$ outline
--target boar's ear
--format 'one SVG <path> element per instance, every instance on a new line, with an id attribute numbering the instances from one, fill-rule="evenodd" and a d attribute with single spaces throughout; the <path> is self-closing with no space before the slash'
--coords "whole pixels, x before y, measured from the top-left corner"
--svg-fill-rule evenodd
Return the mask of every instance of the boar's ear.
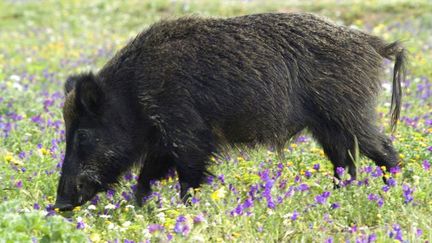
<path id="1" fill-rule="evenodd" d="M 69 94 L 69 92 L 73 90 L 75 87 L 76 81 L 81 77 L 77 75 L 73 75 L 68 77 L 65 83 L 64 89 L 65 95 Z"/>
<path id="2" fill-rule="evenodd" d="M 96 78 L 92 73 L 88 73 L 80 76 L 76 81 L 75 87 L 76 91 L 76 101 L 79 109 L 88 113 L 95 114 L 99 113 L 103 98 L 103 93 L 99 83 L 97 82 Z"/>

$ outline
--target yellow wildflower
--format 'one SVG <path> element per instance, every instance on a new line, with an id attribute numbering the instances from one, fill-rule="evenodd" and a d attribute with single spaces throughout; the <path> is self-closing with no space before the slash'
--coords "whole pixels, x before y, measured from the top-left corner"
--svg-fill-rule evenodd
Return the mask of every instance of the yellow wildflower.
<path id="1" fill-rule="evenodd" d="M 226 191 L 224 187 L 222 187 L 212 193 L 211 196 L 212 199 L 214 200 L 218 200 L 225 197 L 226 193 Z"/>
<path id="2" fill-rule="evenodd" d="M 292 148 L 296 148 L 298 145 L 294 143 L 292 143 L 290 145 Z"/>
<path id="3" fill-rule="evenodd" d="M 50 151 L 44 148 L 41 148 L 40 151 L 42 155 L 47 155 L 51 152 Z"/>
<path id="4" fill-rule="evenodd" d="M 168 229 L 172 229 L 174 227 L 176 220 L 171 218 L 166 218 L 165 220 L 164 227 Z"/>
<path id="5" fill-rule="evenodd" d="M 73 210 L 73 212 L 77 212 L 81 210 L 81 207 L 80 206 L 76 206 Z"/>
<path id="6" fill-rule="evenodd" d="M 14 159 L 12 155 L 9 153 L 5 156 L 4 157 L 5 161 L 9 163 L 10 162 Z"/>
<path id="7" fill-rule="evenodd" d="M 94 242 L 98 242 L 101 241 L 101 238 L 99 234 L 97 233 L 92 233 L 90 236 L 90 240 Z"/>

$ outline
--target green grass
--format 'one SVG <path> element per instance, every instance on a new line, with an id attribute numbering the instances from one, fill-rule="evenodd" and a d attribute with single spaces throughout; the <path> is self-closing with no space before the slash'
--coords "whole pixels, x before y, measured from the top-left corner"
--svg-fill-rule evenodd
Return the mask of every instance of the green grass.
<path id="1" fill-rule="evenodd" d="M 393 241 L 397 239 L 413 242 L 432 241 L 432 169 L 425 169 L 423 163 L 432 161 L 432 4 L 428 1 L 317 1 L 304 3 L 300 1 L 161 1 L 51 1 L 0 1 L 0 199 L 0 242 L 9 242 L 37 240 L 42 242 L 61 241 L 77 242 L 89 239 L 95 242 L 120 240 L 151 241 L 205 241 L 218 242 L 233 241 L 246 242 L 315 241 L 322 242 L 332 239 L 336 242 L 345 241 Z M 274 153 L 263 148 L 256 150 L 231 151 L 226 155 L 216 159 L 210 170 L 217 176 L 224 175 L 224 182 L 216 177 L 212 183 L 203 186 L 194 196 L 200 201 L 187 208 L 179 202 L 176 178 L 161 181 L 153 187 L 157 194 L 142 208 L 136 208 L 129 198 L 133 181 L 124 180 L 115 190 L 114 196 L 100 194 L 98 203 L 94 206 L 87 204 L 73 212 L 61 214 L 45 209 L 54 202 L 59 174 L 58 164 L 64 153 L 63 126 L 61 113 L 63 83 L 68 74 L 86 70 L 97 70 L 129 39 L 157 20 L 193 14 L 208 16 L 230 16 L 269 11 L 311 11 L 347 25 L 352 25 L 392 41 L 401 39 L 410 53 L 409 71 L 403 101 L 402 119 L 395 134 L 394 146 L 400 151 L 403 164 L 403 171 L 394 175 L 397 185 L 384 192 L 381 177 L 363 171 L 369 168 L 376 170 L 371 161 L 362 157 L 358 161 L 360 181 L 368 180 L 368 185 L 353 185 L 336 191 L 332 189 L 331 164 L 325 157 L 320 147 L 311 138 L 287 144 L 286 160 L 280 161 Z M 384 91 L 379 103 L 380 122 L 388 133 L 390 92 Z M 253 204 L 240 215 L 231 215 L 232 211 L 245 202 L 252 187 L 258 187 Z M 270 209 L 264 196 L 267 190 L 277 205 Z M 270 190 L 263 176 L 267 170 L 274 183 Z M 408 188 L 413 191 L 413 200 L 405 203 Z M 390 65 L 383 80 L 391 80 Z M 320 164 L 319 170 L 312 169 L 316 164 Z M 328 196 L 325 200 L 321 197 L 327 192 Z M 278 204 L 278 196 L 284 197 Z"/>

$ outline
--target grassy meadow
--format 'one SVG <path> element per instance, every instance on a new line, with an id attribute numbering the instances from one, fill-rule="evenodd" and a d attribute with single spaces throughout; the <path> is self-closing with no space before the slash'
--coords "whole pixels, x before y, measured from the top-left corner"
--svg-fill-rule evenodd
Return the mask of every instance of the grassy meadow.
<path id="1" fill-rule="evenodd" d="M 337 1 L 213 0 L 140 0 L 125 1 L 103 0 L 47 0 L 0 0 L 0 242 L 280 242 L 432 242 L 432 236 L 432 88 L 432 1 L 390 1 L 367 0 Z M 131 38 L 155 21 L 187 15 L 216 16 L 224 17 L 263 12 L 309 11 L 328 17 L 338 23 L 362 29 L 390 41 L 401 40 L 409 52 L 408 76 L 403 85 L 403 107 L 397 131 L 392 135 L 393 143 L 399 152 L 403 168 L 398 172 L 387 174 L 389 185 L 382 184 L 382 168 L 376 167 L 369 159 L 361 157 L 357 162 L 359 180 L 333 191 L 332 166 L 317 143 L 306 132 L 286 145 L 286 157 L 282 162 L 270 148 L 251 150 L 233 150 L 213 160 L 211 171 L 216 176 L 208 178 L 208 183 L 195 192 L 190 208 L 185 206 L 178 199 L 179 184 L 174 176 L 153 184 L 153 195 L 142 208 L 135 207 L 133 199 L 133 189 L 136 183 L 136 171 L 126 174 L 120 185 L 105 193 L 100 194 L 90 202 L 67 213 L 58 212 L 53 209 L 60 169 L 65 150 L 64 131 L 61 109 L 63 102 L 63 84 L 67 76 L 78 71 L 97 70 L 120 48 Z M 391 93 L 390 81 L 393 62 L 384 63 L 383 89 L 378 108 L 381 127 L 389 134 L 389 109 Z"/>

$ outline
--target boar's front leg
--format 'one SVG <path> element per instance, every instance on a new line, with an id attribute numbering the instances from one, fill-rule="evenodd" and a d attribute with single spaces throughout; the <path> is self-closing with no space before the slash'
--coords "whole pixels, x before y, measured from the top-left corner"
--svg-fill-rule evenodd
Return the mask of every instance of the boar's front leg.
<path id="1" fill-rule="evenodd" d="M 190 196 L 187 191 L 191 188 L 198 188 L 208 174 L 207 167 L 211 156 L 216 150 L 213 134 L 211 130 L 195 109 L 185 105 L 184 106 L 178 105 L 172 111 L 169 116 L 165 116 L 164 123 L 165 124 L 163 138 L 168 150 L 173 159 L 175 167 L 177 171 L 181 188 L 180 193 L 180 198 L 186 205 Z"/>
<path id="2" fill-rule="evenodd" d="M 143 203 L 143 198 L 150 195 L 151 189 L 150 181 L 153 180 L 159 179 L 167 175 L 169 169 L 173 167 L 172 160 L 167 156 L 149 156 L 144 163 L 139 174 L 137 188 L 135 194 L 135 198 L 137 205 L 141 207 Z"/>

